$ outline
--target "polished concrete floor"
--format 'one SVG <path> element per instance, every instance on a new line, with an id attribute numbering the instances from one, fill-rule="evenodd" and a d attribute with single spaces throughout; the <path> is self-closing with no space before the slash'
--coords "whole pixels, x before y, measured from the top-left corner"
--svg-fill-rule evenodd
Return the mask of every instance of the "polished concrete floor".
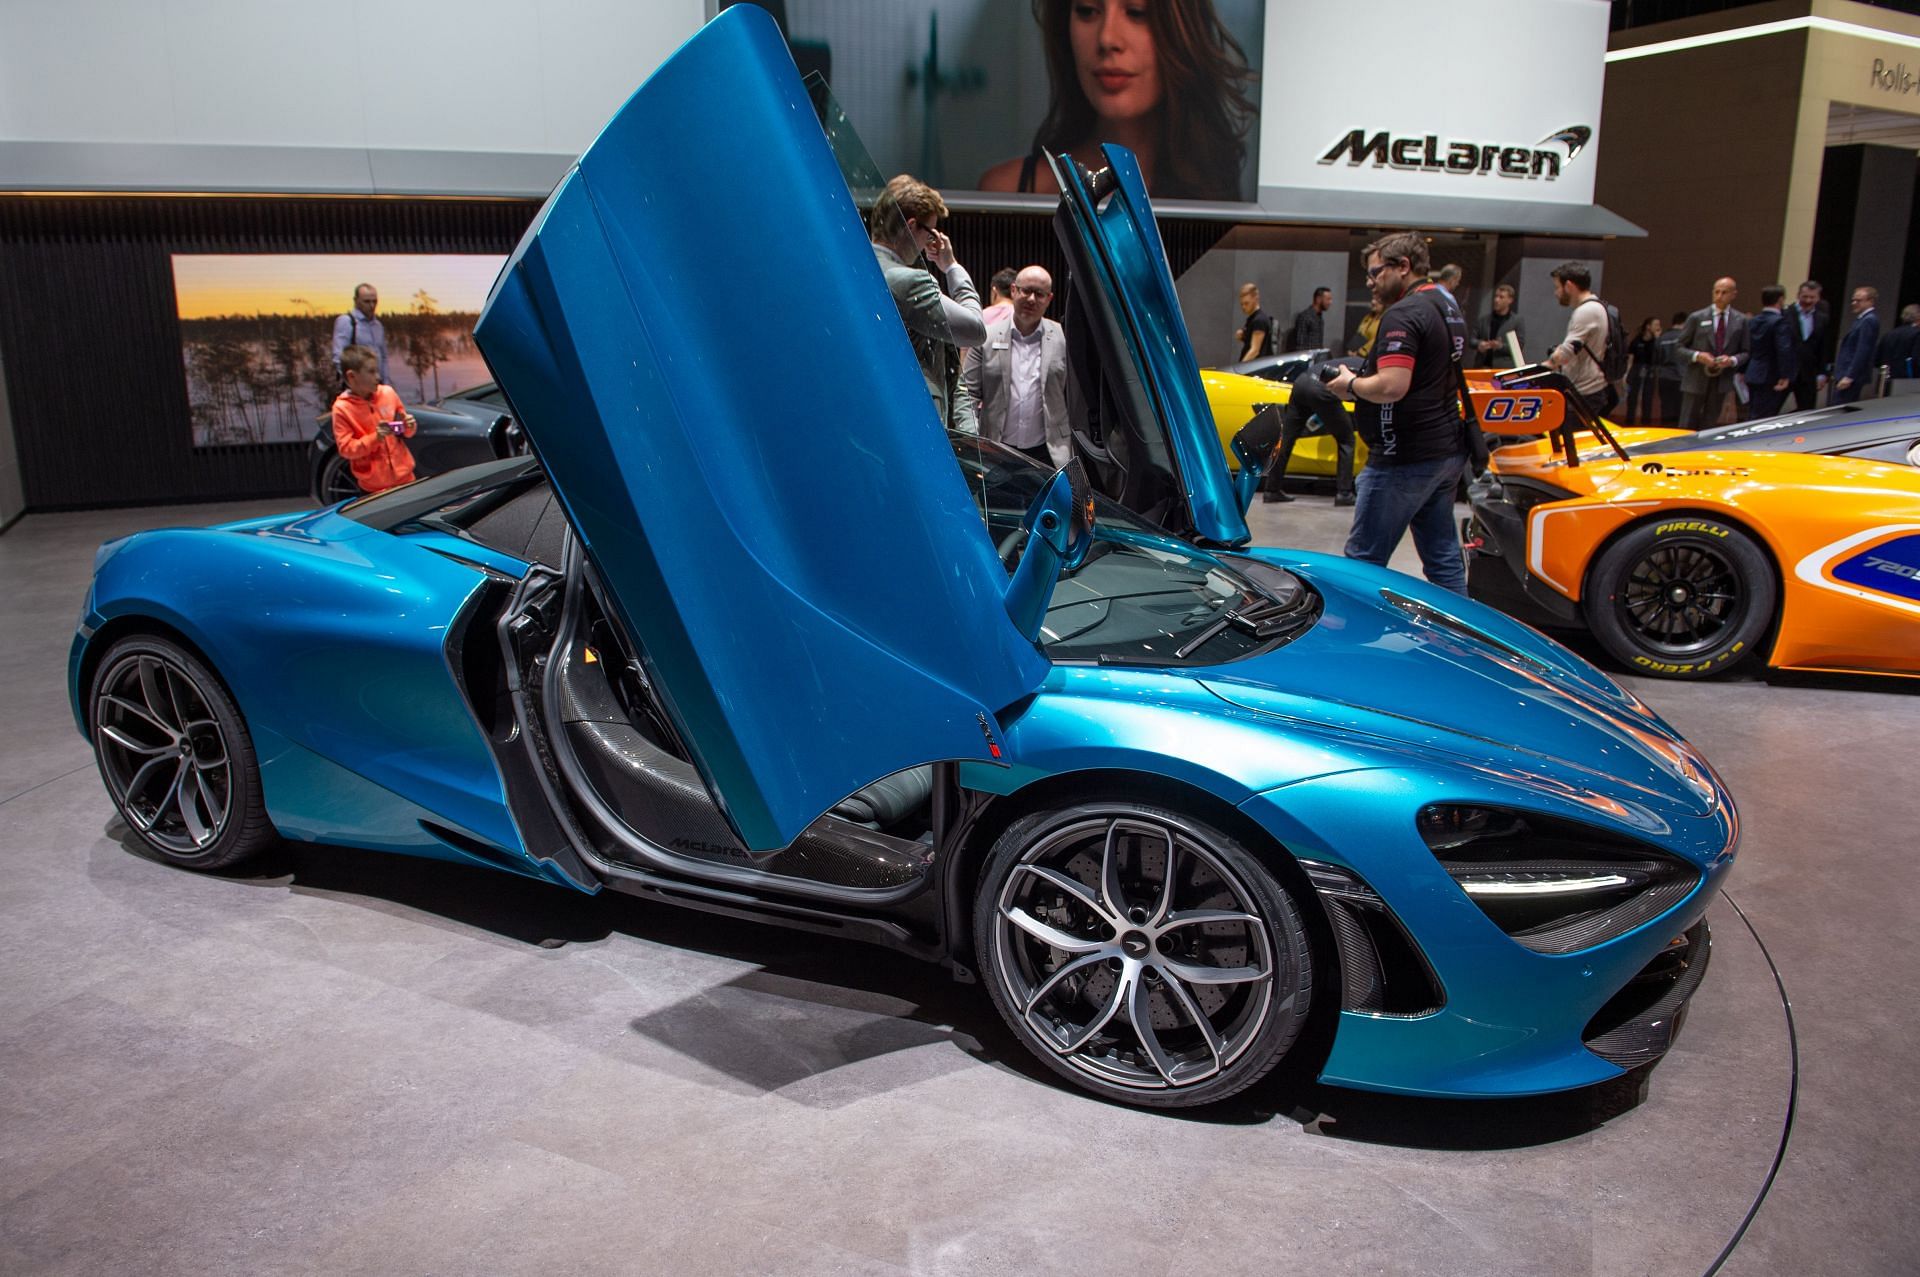
<path id="1" fill-rule="evenodd" d="M 1920 789 L 1914 782 L 1920 698 L 1887 683 L 1631 683 L 1708 753 L 1742 802 L 1744 849 L 1727 895 L 1714 903 L 1715 959 L 1678 1047 L 1644 1082 L 1513 1103 L 1396 1100 L 1294 1081 L 1204 1120 L 1142 1113 L 1085 1100 L 1037 1074 L 978 992 L 874 950 L 612 897 L 593 899 L 478 871 L 326 847 L 290 846 L 244 877 L 198 877 L 132 852 L 67 710 L 63 662 L 96 543 L 126 530 L 264 512 L 252 505 L 28 517 L 0 538 L 0 1065 L 0 1273 L 1133 1273 L 1692 1274 L 1708 1272 L 1754 1213 L 1719 1271 L 1731 1274 L 1907 1274 L 1920 1262 L 1920 1100 L 1916 1100 Z M 1258 540 L 1337 549 L 1348 513 L 1314 497 L 1254 512 Z"/>

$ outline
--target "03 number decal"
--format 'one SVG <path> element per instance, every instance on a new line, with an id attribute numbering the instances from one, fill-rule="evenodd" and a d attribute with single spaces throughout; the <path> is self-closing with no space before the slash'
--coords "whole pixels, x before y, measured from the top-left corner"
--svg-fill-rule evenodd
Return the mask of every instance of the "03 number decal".
<path id="1" fill-rule="evenodd" d="M 1534 395 L 1496 395 L 1485 398 L 1480 405 L 1482 421 L 1525 423 L 1540 417 L 1544 402 L 1541 396 Z"/>

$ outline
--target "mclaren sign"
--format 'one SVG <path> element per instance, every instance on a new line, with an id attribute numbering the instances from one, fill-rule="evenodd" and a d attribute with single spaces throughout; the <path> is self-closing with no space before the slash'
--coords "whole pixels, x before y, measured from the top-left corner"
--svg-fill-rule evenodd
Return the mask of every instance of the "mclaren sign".
<path id="1" fill-rule="evenodd" d="M 1317 162 L 1331 166 L 1344 159 L 1351 168 L 1370 161 L 1374 166 L 1469 175 L 1498 174 L 1502 177 L 1553 180 L 1560 178 L 1563 164 L 1571 162 L 1591 140 L 1592 128 L 1578 124 L 1557 131 L 1532 146 L 1442 139 L 1436 134 L 1397 136 L 1383 130 L 1371 132 L 1356 127 L 1333 144 Z"/>
<path id="2" fill-rule="evenodd" d="M 1606 0 L 1473 0 L 1470 5 L 1440 6 L 1432 0 L 1345 0 L 1338 4 L 1266 1 L 1262 109 L 1258 128 L 1259 186 L 1263 192 L 1338 192 L 1364 195 L 1359 201 L 1317 200 L 1315 208 L 1350 207 L 1363 224 L 1376 215 L 1373 197 L 1455 198 L 1510 204 L 1590 205 L 1603 136 L 1602 99 L 1610 8 Z M 1358 88 L 1352 50 L 1356 31 L 1381 33 L 1382 38 L 1428 40 L 1436 33 L 1436 14 L 1469 14 L 1475 38 L 1447 40 L 1444 76 L 1381 67 Z"/>

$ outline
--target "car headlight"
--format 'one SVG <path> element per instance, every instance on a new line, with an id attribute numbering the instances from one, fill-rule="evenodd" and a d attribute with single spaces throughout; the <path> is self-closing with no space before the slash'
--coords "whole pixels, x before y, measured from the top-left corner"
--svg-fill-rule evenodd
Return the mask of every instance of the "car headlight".
<path id="1" fill-rule="evenodd" d="M 1507 809 L 1438 803 L 1422 809 L 1417 818 L 1420 835 L 1458 886 L 1490 919 L 1517 942 L 1537 952 L 1563 955 L 1607 942 L 1658 916 L 1684 898 L 1700 880 L 1699 871 L 1676 857 L 1626 837 L 1565 820 Z"/>

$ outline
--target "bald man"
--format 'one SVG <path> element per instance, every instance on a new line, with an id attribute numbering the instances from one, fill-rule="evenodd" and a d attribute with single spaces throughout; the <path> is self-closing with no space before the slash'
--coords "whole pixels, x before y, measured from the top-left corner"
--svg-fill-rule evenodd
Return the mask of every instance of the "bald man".
<path id="1" fill-rule="evenodd" d="M 976 406 L 980 434 L 1021 451 L 1049 468 L 1064 465 L 1070 455 L 1068 401 L 1070 391 L 1065 336 L 1060 324 L 1044 316 L 1054 296 L 1051 275 L 1038 265 L 1019 270 L 1012 287 L 1013 314 L 988 325 L 985 343 L 967 363 L 961 380 Z"/>
<path id="2" fill-rule="evenodd" d="M 1676 357 L 1682 364 L 1680 427 L 1695 430 L 1718 422 L 1727 393 L 1747 363 L 1750 351 L 1748 316 L 1733 307 L 1738 295 L 1736 280 L 1723 276 L 1713 284 L 1711 304 L 1688 315 L 1676 345 Z M 1737 418 L 1745 415 L 1736 409 Z"/>

